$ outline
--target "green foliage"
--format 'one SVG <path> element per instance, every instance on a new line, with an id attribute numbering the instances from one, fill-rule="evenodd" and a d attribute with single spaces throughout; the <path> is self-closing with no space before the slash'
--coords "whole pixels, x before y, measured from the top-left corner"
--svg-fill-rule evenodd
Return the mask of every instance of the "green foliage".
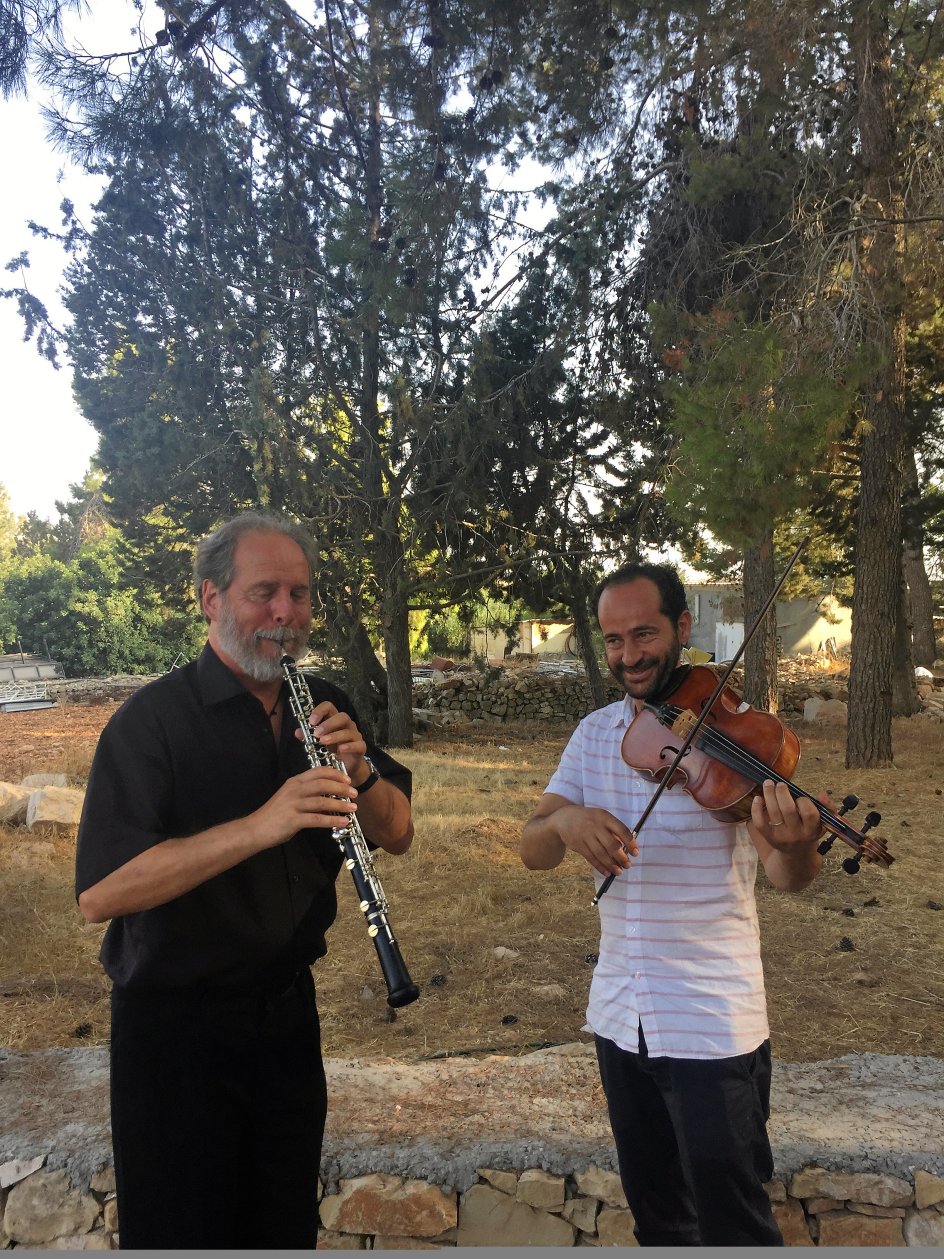
<path id="1" fill-rule="evenodd" d="M 167 614 L 155 595 L 129 585 L 121 558 L 121 541 L 114 536 L 84 545 L 69 562 L 39 550 L 11 558 L 0 564 L 0 640 L 7 651 L 22 643 L 26 650 L 49 651 L 63 663 L 68 676 L 98 676 L 123 672 L 164 672 L 181 652 L 188 658 L 196 652 L 203 633 L 195 615 L 182 617 Z"/>
<path id="2" fill-rule="evenodd" d="M 469 613 L 467 607 L 458 607 L 435 613 L 411 613 L 411 649 L 414 659 L 435 656 L 465 658 L 468 654 L 471 646 Z"/>
<path id="3" fill-rule="evenodd" d="M 669 321 L 666 311 L 653 308 L 655 333 L 687 348 L 665 390 L 685 439 L 677 473 L 666 495 L 681 511 L 687 503 L 715 536 L 732 545 L 749 546 L 769 521 L 788 517 L 810 502 L 817 487 L 809 478 L 810 468 L 822 462 L 830 445 L 842 431 L 855 398 L 855 372 L 838 382 L 818 370 L 818 365 L 804 360 L 803 347 L 789 340 L 770 322 L 746 321 L 720 306 L 704 316 L 688 316 L 680 335 L 676 319 L 673 335 L 664 331 Z"/>
<path id="4" fill-rule="evenodd" d="M 9 493 L 0 482 L 0 562 L 5 561 L 14 551 L 16 547 L 19 528 L 19 523 L 10 505 Z"/>

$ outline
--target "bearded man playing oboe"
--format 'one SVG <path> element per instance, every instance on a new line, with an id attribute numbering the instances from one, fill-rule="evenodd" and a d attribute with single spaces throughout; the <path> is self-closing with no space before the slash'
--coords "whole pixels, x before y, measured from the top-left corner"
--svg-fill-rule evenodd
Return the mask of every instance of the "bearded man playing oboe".
<path id="1" fill-rule="evenodd" d="M 141 688 L 110 718 L 95 752 L 78 839 L 76 889 L 80 910 L 89 922 L 110 921 L 102 947 L 102 963 L 112 982 L 111 1073 L 112 1129 L 121 1247 L 139 1249 L 314 1249 L 318 1230 L 317 1182 L 326 1109 L 326 1090 L 311 964 L 326 952 L 325 932 L 334 920 L 341 853 L 332 833 L 342 815 L 356 814 L 366 840 L 392 853 L 405 853 L 413 838 L 409 771 L 380 749 L 366 745 L 347 695 L 309 674 L 314 734 L 344 768 L 309 765 L 286 694 L 280 657 L 304 655 L 311 623 L 310 578 L 316 558 L 313 542 L 300 527 L 281 517 L 248 513 L 230 520 L 198 544 L 194 568 L 196 591 L 208 626 L 208 641 L 198 660 Z"/>

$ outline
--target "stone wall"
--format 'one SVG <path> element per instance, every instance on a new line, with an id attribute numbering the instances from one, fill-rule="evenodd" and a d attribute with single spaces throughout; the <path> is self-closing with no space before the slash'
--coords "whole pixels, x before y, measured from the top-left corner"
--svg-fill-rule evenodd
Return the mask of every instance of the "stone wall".
<path id="1" fill-rule="evenodd" d="M 574 724 L 595 707 L 587 682 L 581 672 L 553 673 L 534 665 L 505 668 L 493 667 L 482 671 L 464 667 L 441 680 L 421 683 L 413 689 L 413 707 L 440 724 L 467 722 L 559 721 Z M 830 704 L 833 708 L 820 711 L 820 719 L 842 717 L 848 697 L 848 673 L 820 673 L 793 660 L 782 660 L 779 667 L 778 712 L 789 721 L 811 716 L 811 700 L 817 711 Z M 944 680 L 922 678 L 917 687 L 923 718 L 944 722 Z M 624 692 L 607 673 L 605 680 L 607 703 L 621 698 Z M 743 669 L 737 668 L 730 683 L 739 692 L 743 686 Z"/>
<path id="2" fill-rule="evenodd" d="M 617 1174 L 591 1165 L 584 1171 L 563 1177 L 535 1167 L 517 1171 L 480 1167 L 477 1182 L 465 1191 L 386 1173 L 372 1173 L 340 1182 L 336 1192 L 327 1194 L 318 1186 L 322 1224 L 319 1249 L 421 1249 L 492 1246 L 636 1246 L 632 1219 Z M 830 1171 L 814 1165 L 768 1185 L 773 1211 L 788 1246 L 944 1246 L 944 1179 L 917 1168 L 913 1181 L 889 1175 Z M 92 1250 L 118 1248 L 119 1217 L 111 1168 L 92 1176 L 87 1186 L 72 1186 L 65 1170 L 8 1163 L 0 1167 L 0 1244 L 5 1248 Z"/>
<path id="3" fill-rule="evenodd" d="M 588 683 L 580 673 L 547 673 L 536 666 L 510 669 L 490 668 L 483 671 L 468 669 L 452 673 L 440 682 L 424 682 L 413 689 L 413 707 L 427 713 L 441 724 L 457 722 L 577 721 L 595 708 Z M 612 679 L 606 681 L 608 702 L 619 699 L 623 693 Z"/>
<path id="4" fill-rule="evenodd" d="M 633 1246 L 632 1221 L 619 1182 L 591 1045 L 579 1044 L 512 1057 L 415 1062 L 328 1060 L 330 1108 L 319 1192 L 323 1225 L 320 1247 L 331 1249 L 421 1249 L 474 1246 Z M 775 1065 L 771 1126 L 776 1177 L 767 1188 L 787 1245 L 943 1246 L 944 1242 L 944 1064 L 937 1060 L 865 1054 L 819 1063 Z M 107 1053 L 100 1049 L 0 1053 L 0 1247 L 78 1250 L 114 1248 L 120 1224 L 108 1141 Z"/>

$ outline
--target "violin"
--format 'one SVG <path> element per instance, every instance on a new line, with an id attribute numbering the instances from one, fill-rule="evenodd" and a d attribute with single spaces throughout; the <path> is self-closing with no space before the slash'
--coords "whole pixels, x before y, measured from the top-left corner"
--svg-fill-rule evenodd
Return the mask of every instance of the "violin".
<path id="1" fill-rule="evenodd" d="M 829 836 L 820 845 L 820 852 L 827 852 L 837 837 L 856 852 L 842 864 L 847 873 L 857 873 L 861 861 L 888 867 L 894 862 L 884 839 L 865 833 L 881 821 L 879 813 L 869 813 L 860 832 L 842 820 L 842 814 L 859 804 L 856 796 L 846 796 L 838 815 L 790 781 L 800 758 L 799 738 L 774 715 L 753 708 L 727 685 L 717 692 L 718 678 L 712 669 L 697 665 L 677 669 L 662 697 L 645 703 L 628 728 L 621 745 L 621 758 L 632 768 L 648 775 L 666 789 L 679 784 L 696 802 L 722 820 L 741 821 L 750 815 L 752 797 L 760 792 L 765 779 L 785 784 L 793 797 L 812 801 Z M 701 723 L 679 761 L 678 752 L 700 718 Z M 703 709 L 713 699 L 709 712 L 703 716 Z"/>

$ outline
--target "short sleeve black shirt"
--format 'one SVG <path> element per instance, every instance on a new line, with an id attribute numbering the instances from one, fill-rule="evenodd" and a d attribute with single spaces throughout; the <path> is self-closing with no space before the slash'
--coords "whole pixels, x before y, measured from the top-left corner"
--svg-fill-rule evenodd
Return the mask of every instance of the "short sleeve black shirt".
<path id="1" fill-rule="evenodd" d="M 147 849 L 171 837 L 185 837 L 254 812 L 290 777 L 309 768 L 304 746 L 294 735 L 296 724 L 287 704 L 277 745 L 265 709 L 207 645 L 198 660 L 143 687 L 114 714 L 102 733 L 91 769 L 77 842 L 76 895 Z M 335 882 L 343 858 L 329 830 L 305 829 L 278 847 L 261 851 L 166 904 L 111 920 L 100 951 L 103 967 L 117 985 L 136 989 L 190 986 L 275 988 L 326 952 L 325 933 L 337 913 Z M 411 772 L 379 748 L 368 749 L 379 773 L 409 797 Z M 315 704 L 327 699 L 358 721 L 347 695 L 326 681 L 306 674 Z"/>

